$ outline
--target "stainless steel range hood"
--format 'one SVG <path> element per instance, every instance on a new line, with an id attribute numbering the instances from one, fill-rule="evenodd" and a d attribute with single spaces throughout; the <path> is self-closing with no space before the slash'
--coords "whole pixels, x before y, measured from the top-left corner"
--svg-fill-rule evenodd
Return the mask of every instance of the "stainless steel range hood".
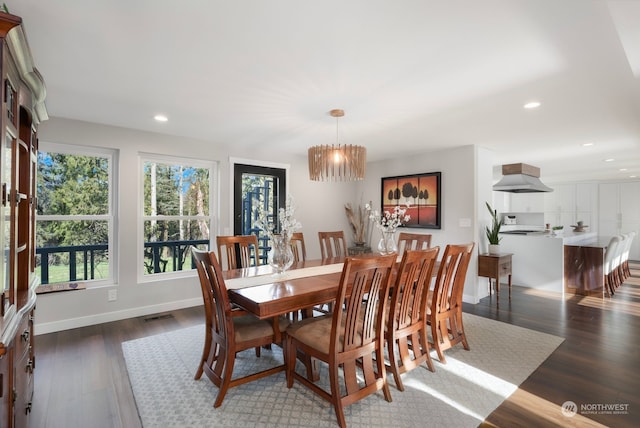
<path id="1" fill-rule="evenodd" d="M 500 191 L 516 193 L 552 192 L 553 190 L 542 183 L 539 178 L 540 174 L 540 169 L 536 167 L 521 163 L 513 164 L 502 165 L 502 170 L 503 178 L 493 186 L 493 191 Z"/>

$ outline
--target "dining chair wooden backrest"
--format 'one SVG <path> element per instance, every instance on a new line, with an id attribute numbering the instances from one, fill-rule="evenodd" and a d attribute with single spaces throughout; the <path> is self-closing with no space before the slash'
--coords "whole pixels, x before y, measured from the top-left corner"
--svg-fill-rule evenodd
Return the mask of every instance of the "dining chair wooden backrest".
<path id="1" fill-rule="evenodd" d="M 421 234 L 405 232 L 400 232 L 398 236 L 398 254 L 403 254 L 407 250 L 416 250 L 427 249 L 431 247 L 431 242 L 432 234 Z"/>
<path id="2" fill-rule="evenodd" d="M 345 238 L 343 231 L 332 231 L 330 232 L 318 232 L 321 252 L 321 258 L 323 259 L 339 257 L 347 257 L 347 250 Z"/>
<path id="3" fill-rule="evenodd" d="M 236 236 L 217 236 L 216 240 L 219 257 L 224 270 L 228 270 L 260 265 L 258 241 L 256 235 L 238 235 Z"/>
<path id="4" fill-rule="evenodd" d="M 285 319 L 267 320 L 261 320 L 241 309 L 233 307 L 230 303 L 221 269 L 214 252 L 209 252 L 198 250 L 192 247 L 192 257 L 197 270 L 203 296 L 205 312 L 205 338 L 202 356 L 195 377 L 196 381 L 204 374 L 219 388 L 214 407 L 220 407 L 228 389 L 284 370 L 284 365 L 270 368 L 238 378 L 232 379 L 233 370 L 236 353 L 247 349 L 256 348 L 256 356 L 260 356 L 260 347 L 269 345 L 276 342 L 276 328 L 283 332 L 289 324 Z"/>
<path id="5" fill-rule="evenodd" d="M 462 342 L 465 350 L 470 350 L 464 330 L 462 315 L 462 297 L 466 275 L 475 243 L 458 245 L 447 245 L 441 260 L 433 291 L 430 297 L 428 319 L 431 329 L 433 343 L 432 346 L 436 349 L 440 362 L 446 363 L 443 351 L 450 348 L 456 344 Z"/>
<path id="6" fill-rule="evenodd" d="M 392 289 L 385 333 L 389 363 L 388 367 L 392 373 L 397 387 L 401 391 L 405 391 L 400 375 L 426 363 L 430 371 L 435 371 L 430 355 L 427 330 L 427 302 L 433 271 L 439 251 L 439 247 L 429 249 L 404 251 Z"/>
<path id="7" fill-rule="evenodd" d="M 328 401 L 332 403 L 340 426 L 345 427 L 344 407 L 382 389 L 386 400 L 392 401 L 387 381 L 384 360 L 384 315 L 388 302 L 391 273 L 396 263 L 396 254 L 366 258 L 357 258 L 347 257 L 344 264 L 338 288 L 335 309 L 331 315 L 306 319 L 291 325 L 286 334 L 287 368 L 287 387 L 292 388 L 294 378 Z M 329 365 L 330 392 L 326 391 L 306 377 L 295 371 L 296 355 L 303 355 L 323 361 Z"/>
<path id="8" fill-rule="evenodd" d="M 292 252 L 294 257 L 294 262 L 306 261 L 306 250 L 303 233 L 301 232 L 294 232 L 291 237 L 290 243 L 291 243 Z"/>

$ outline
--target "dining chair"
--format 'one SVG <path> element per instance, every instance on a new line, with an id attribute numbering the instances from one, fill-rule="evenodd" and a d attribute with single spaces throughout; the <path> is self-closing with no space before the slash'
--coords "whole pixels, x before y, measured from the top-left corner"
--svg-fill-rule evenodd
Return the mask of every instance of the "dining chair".
<path id="1" fill-rule="evenodd" d="M 470 350 L 464 329 L 462 317 L 462 298 L 467 270 L 475 243 L 458 245 L 447 245 L 441 260 L 433 291 L 429 293 L 427 321 L 431 329 L 432 343 L 429 344 L 435 349 L 441 363 L 446 363 L 443 352 L 461 342 L 465 350 Z"/>
<path id="2" fill-rule="evenodd" d="M 423 234 L 404 232 L 400 232 L 398 238 L 398 254 L 401 255 L 407 250 L 417 250 L 426 249 L 431 247 L 431 242 L 432 234 Z"/>
<path id="3" fill-rule="evenodd" d="M 618 252 L 618 248 L 620 245 L 622 240 L 620 235 L 614 235 L 610 240 L 605 250 L 604 259 L 604 270 L 603 268 L 605 286 L 608 290 L 610 296 L 614 294 L 616 289 L 618 286 L 618 277 L 616 274 L 616 267 L 615 263 Z"/>
<path id="4" fill-rule="evenodd" d="M 345 238 L 343 231 L 334 231 L 332 232 L 318 232 L 322 259 L 338 257 L 347 257 L 347 250 Z"/>
<path id="5" fill-rule="evenodd" d="M 385 336 L 389 361 L 387 368 L 393 375 L 397 388 L 401 391 L 405 391 L 400 375 L 409 371 L 425 363 L 430 371 L 435 371 L 430 355 L 427 328 L 427 301 L 433 270 L 439 251 L 439 247 L 429 249 L 404 251 L 393 286 L 385 329 Z"/>
<path id="6" fill-rule="evenodd" d="M 236 236 L 217 236 L 216 240 L 219 257 L 224 270 L 228 270 L 240 268 L 244 268 L 260 264 L 259 257 L 259 251 L 257 235 L 238 235 Z"/>
<path id="7" fill-rule="evenodd" d="M 622 256 L 623 275 L 625 280 L 631 276 L 629 265 L 629 257 L 631 250 L 632 246 L 636 233 L 635 231 L 630 231 L 632 232 L 627 233 L 627 238 L 624 250 Z"/>
<path id="8" fill-rule="evenodd" d="M 239 308 L 232 308 L 222 274 L 222 270 L 217 260 L 215 253 L 198 250 L 192 247 L 192 256 L 197 269 L 204 301 L 205 315 L 205 338 L 202 356 L 194 380 L 200 379 L 203 373 L 219 388 L 214 404 L 215 409 L 221 405 L 228 389 L 285 370 L 284 364 L 237 378 L 232 378 L 236 354 L 244 350 L 255 348 L 257 357 L 260 357 L 260 347 L 282 342 L 282 334 L 290 323 L 282 317 L 266 320 L 261 320 Z"/>
<path id="9" fill-rule="evenodd" d="M 387 382 L 384 359 L 384 312 L 388 303 L 389 284 L 391 275 L 397 258 L 396 254 L 366 258 L 346 258 L 340 279 L 334 312 L 330 315 L 306 319 L 291 325 L 286 334 L 287 387 L 292 388 L 295 379 L 332 404 L 340 427 L 346 427 L 344 407 L 382 389 L 386 401 L 391 401 L 390 389 Z M 330 386 L 330 393 L 296 371 L 296 357 L 299 353 L 328 363 Z"/>
<path id="10" fill-rule="evenodd" d="M 306 250 L 303 233 L 301 232 L 294 232 L 291 237 L 290 241 L 292 250 L 294 257 L 294 262 L 306 261 Z"/>

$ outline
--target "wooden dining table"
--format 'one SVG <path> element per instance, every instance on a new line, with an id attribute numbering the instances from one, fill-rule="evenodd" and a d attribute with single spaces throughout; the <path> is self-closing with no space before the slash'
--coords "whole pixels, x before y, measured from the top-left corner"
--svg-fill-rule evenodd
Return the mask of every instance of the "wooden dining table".
<path id="1" fill-rule="evenodd" d="M 310 274 L 292 279 L 287 278 L 287 273 L 277 275 L 269 265 L 225 271 L 223 274 L 226 282 L 230 284 L 236 279 L 259 277 L 266 283 L 238 288 L 227 287 L 230 301 L 261 319 L 266 319 L 334 301 L 337 295 L 342 268 L 345 259 L 342 257 L 319 260 L 311 260 L 294 263 L 289 270 L 306 269 Z M 331 266 L 335 269 L 314 269 L 322 266 L 327 267 Z"/>
<path id="2" fill-rule="evenodd" d="M 271 266 L 267 265 L 240 269 L 230 270 L 223 272 L 229 295 L 230 301 L 261 319 L 266 319 L 295 312 L 316 306 L 335 301 L 337 294 L 343 265 L 345 257 L 311 260 L 295 263 L 291 266 L 290 271 L 302 270 L 294 278 L 290 278 L 286 274 L 276 274 Z M 258 285 L 245 285 L 238 287 L 231 286 L 232 281 L 255 278 L 260 280 Z M 439 262 L 435 263 L 432 276 L 437 276 Z M 353 257 L 372 257 L 376 254 L 360 255 Z"/>
<path id="3" fill-rule="evenodd" d="M 281 343 L 282 337 L 277 324 L 277 316 L 303 311 L 308 316 L 312 316 L 312 307 L 335 301 L 338 291 L 345 257 L 316 260 L 311 260 L 294 263 L 290 268 L 289 273 L 277 274 L 271 266 L 267 265 L 224 271 L 223 276 L 227 285 L 229 300 L 260 319 L 272 319 L 274 326 L 275 343 Z M 310 380 L 314 381 L 318 380 L 318 371 L 317 362 L 303 355 L 298 355 L 306 368 Z M 372 257 L 374 254 L 353 256 L 356 257 Z M 433 272 L 435 277 L 439 263 L 437 262 Z M 252 282 L 257 279 L 258 283 L 254 286 Z"/>

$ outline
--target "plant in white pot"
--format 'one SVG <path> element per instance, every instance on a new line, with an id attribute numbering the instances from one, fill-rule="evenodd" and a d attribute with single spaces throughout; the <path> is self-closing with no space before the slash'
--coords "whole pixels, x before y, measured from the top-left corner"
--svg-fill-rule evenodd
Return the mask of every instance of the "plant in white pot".
<path id="1" fill-rule="evenodd" d="M 497 210 L 494 210 L 488 202 L 486 202 L 486 206 L 492 217 L 492 221 L 491 226 L 486 226 L 486 235 L 489 242 L 489 254 L 500 254 L 500 249 L 499 245 L 501 238 L 499 235 L 500 229 L 502 225 L 502 221 L 498 217 Z"/>

